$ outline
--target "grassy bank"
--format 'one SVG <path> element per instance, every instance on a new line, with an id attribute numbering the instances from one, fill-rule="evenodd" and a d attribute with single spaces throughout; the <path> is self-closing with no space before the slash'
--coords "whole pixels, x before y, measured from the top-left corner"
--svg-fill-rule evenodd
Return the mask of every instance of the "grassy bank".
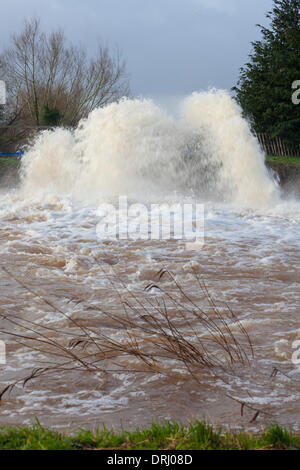
<path id="1" fill-rule="evenodd" d="M 0 157 L 0 171 L 5 169 L 8 168 L 18 168 L 20 164 L 20 160 L 18 158 L 6 157 Z"/>
<path id="2" fill-rule="evenodd" d="M 300 167 L 300 157 L 289 157 L 271 156 L 267 156 L 266 158 L 266 162 L 270 164 L 280 165 L 291 166 Z"/>
<path id="3" fill-rule="evenodd" d="M 0 189 L 3 187 L 14 187 L 18 181 L 19 180 L 18 171 L 21 162 L 19 158 L 5 157 L 0 157 Z"/>
<path id="4" fill-rule="evenodd" d="M 16 158 L 6 157 L 0 157 L 0 177 L 3 177 L 8 174 L 17 174 L 17 171 L 20 166 L 20 159 Z"/>
<path id="5" fill-rule="evenodd" d="M 118 433 L 105 429 L 95 432 L 84 430 L 70 436 L 43 428 L 38 423 L 30 427 L 0 428 L 0 449 L 39 450 L 64 450 L 97 449 L 135 450 L 259 450 L 264 449 L 277 450 L 300 450 L 300 436 L 293 433 L 277 425 L 272 425 L 258 435 L 242 432 L 235 433 L 221 430 L 216 430 L 211 426 L 203 422 L 197 422 L 184 426 L 174 423 L 167 422 L 161 425 L 153 424 L 149 429 L 130 432 L 122 431 Z"/>

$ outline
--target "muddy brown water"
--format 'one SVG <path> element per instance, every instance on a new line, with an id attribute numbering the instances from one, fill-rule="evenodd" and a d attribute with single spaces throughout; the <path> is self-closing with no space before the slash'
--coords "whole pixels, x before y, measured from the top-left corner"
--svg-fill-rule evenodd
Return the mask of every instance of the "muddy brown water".
<path id="1" fill-rule="evenodd" d="M 79 427 L 109 426 L 132 428 L 149 425 L 153 420 L 189 420 L 205 418 L 216 424 L 259 428 L 268 422 L 276 422 L 299 429 L 300 407 L 300 367 L 298 363 L 299 319 L 299 246 L 300 204 L 295 190 L 283 198 L 274 175 L 264 166 L 265 157 L 235 101 L 224 89 L 192 94 L 183 101 L 179 118 L 173 117 L 149 100 L 124 100 L 93 111 L 76 129 L 58 129 L 39 133 L 22 158 L 20 187 L 2 191 L 0 195 L 0 339 L 7 345 L 6 364 L 0 365 L 0 389 L 17 381 L 17 385 L 1 398 L 0 424 L 30 424 L 36 416 L 43 425 L 72 430 Z M 183 240 L 134 240 L 135 215 L 120 211 L 116 220 L 113 215 L 118 198 L 127 195 L 129 203 L 143 203 L 146 210 L 150 204 L 204 203 L 204 245 L 190 251 Z M 110 228 L 122 228 L 131 220 L 128 238 L 121 240 L 99 234 L 99 223 L 106 203 L 114 204 L 107 212 Z M 160 311 L 168 312 L 168 325 L 161 330 Z M 205 282 L 215 308 L 204 293 L 198 279 Z M 160 269 L 168 269 L 174 276 L 173 282 L 166 274 L 159 279 Z M 197 226 L 197 219 L 191 214 L 187 216 L 190 226 Z M 245 330 L 251 339 L 254 357 L 250 353 Z M 150 317 L 153 329 L 144 327 Z M 150 289 L 152 282 L 160 285 Z M 178 214 L 173 218 L 182 223 Z"/>
<path id="2" fill-rule="evenodd" d="M 118 315 L 123 311 L 119 296 L 127 300 L 133 292 L 143 303 L 160 295 L 143 290 L 152 282 L 157 282 L 157 273 L 164 267 L 170 270 L 184 290 L 206 311 L 210 309 L 195 280 L 195 274 L 204 279 L 209 291 L 222 309 L 226 301 L 251 337 L 255 355 L 248 366 L 222 372 L 224 381 L 205 368 L 199 371 L 197 383 L 186 369 L 167 357 L 163 365 L 163 373 L 135 372 L 136 364 L 132 358 L 123 358 L 121 372 L 109 360 L 103 363 L 104 372 L 63 371 L 38 377 L 25 385 L 21 383 L 9 394 L 3 395 L 0 411 L 0 425 L 29 424 L 37 417 L 43 425 L 72 430 L 80 426 L 95 427 L 102 425 L 131 428 L 148 425 L 153 420 L 190 420 L 206 418 L 215 423 L 233 426 L 249 426 L 254 411 L 246 408 L 242 418 L 239 403 L 231 399 L 228 395 L 270 415 L 260 414 L 253 426 L 259 427 L 267 422 L 274 421 L 299 429 L 300 413 L 300 369 L 292 360 L 294 342 L 300 339 L 299 318 L 299 260 L 299 235 L 300 213 L 298 203 L 261 210 L 241 209 L 208 205 L 206 209 L 205 245 L 197 251 L 186 251 L 184 241 L 100 241 L 96 233 L 97 217 L 95 208 L 74 203 L 68 199 L 52 197 L 42 202 L 23 201 L 13 192 L 1 197 L 1 258 L 0 285 L 0 311 L 11 319 L 20 318 L 58 330 L 45 332 L 47 338 L 57 338 L 64 344 L 59 332 L 66 331 L 73 337 L 76 329 L 70 320 L 46 303 L 45 299 L 85 327 L 91 328 L 110 338 L 121 338 L 127 331 L 100 311 Z M 7 364 L 1 366 L 1 389 L 14 380 L 27 376 L 32 370 L 52 363 L 55 358 L 26 346 L 26 340 L 13 337 L 6 333 L 26 331 L 1 318 L 1 339 L 6 341 Z M 175 295 L 176 290 L 168 278 L 160 279 L 160 286 Z M 180 328 L 190 336 L 190 325 L 181 324 Z M 275 368 L 280 371 L 274 378 L 270 377 Z M 176 321 L 176 311 L 171 311 L 172 318 Z M 192 326 L 202 331 L 196 321 Z M 116 289 L 112 288 L 111 279 L 115 282 Z"/>

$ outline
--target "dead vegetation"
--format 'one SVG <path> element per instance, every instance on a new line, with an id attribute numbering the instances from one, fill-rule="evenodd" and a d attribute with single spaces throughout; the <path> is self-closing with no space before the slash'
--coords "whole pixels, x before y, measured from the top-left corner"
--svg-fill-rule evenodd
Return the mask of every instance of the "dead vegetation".
<path id="1" fill-rule="evenodd" d="M 185 292 L 172 273 L 164 268 L 157 273 L 156 282 L 148 284 L 145 288 L 142 296 L 128 289 L 121 280 L 107 274 L 101 266 L 104 275 L 109 276 L 111 291 L 119 300 L 121 308 L 119 312 L 114 314 L 98 307 L 99 327 L 90 327 L 56 305 L 50 300 L 39 295 L 21 280 L 3 267 L 2 270 L 35 299 L 41 301 L 64 319 L 66 327 L 60 328 L 38 321 L 31 321 L 19 315 L 6 315 L 3 311 L 0 315 L 3 324 L 12 326 L 0 330 L 2 334 L 10 335 L 16 343 L 39 353 L 45 360 L 43 366 L 35 368 L 29 375 L 11 382 L 0 393 L 0 400 L 18 385 L 25 385 L 36 378 L 45 376 L 54 378 L 56 374 L 67 374 L 77 370 L 87 374 L 134 373 L 172 375 L 172 369 L 183 370 L 200 386 L 202 373 L 207 370 L 215 378 L 225 382 L 236 367 L 242 368 L 250 367 L 254 352 L 251 340 L 246 330 L 228 305 L 220 307 L 210 294 L 203 279 L 194 274 L 198 299 L 206 299 L 208 308 L 204 310 L 197 299 Z M 242 417 L 245 408 L 254 413 L 251 422 L 255 421 L 261 413 L 269 416 L 269 412 L 227 394 L 228 398 L 234 400 L 240 405 Z M 105 319 L 109 319 L 110 324 L 114 324 L 120 335 L 108 335 L 103 333 L 101 322 Z M 71 311 L 83 301 L 77 298 L 67 300 Z M 161 282 L 167 278 L 169 287 L 164 289 Z"/>

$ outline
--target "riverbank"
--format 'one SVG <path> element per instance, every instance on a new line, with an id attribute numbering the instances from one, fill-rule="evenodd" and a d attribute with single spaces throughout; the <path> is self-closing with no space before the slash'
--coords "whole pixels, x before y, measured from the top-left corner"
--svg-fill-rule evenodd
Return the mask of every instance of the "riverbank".
<path id="1" fill-rule="evenodd" d="M 299 198 L 300 196 L 300 158 L 268 156 L 266 159 L 266 165 L 276 174 L 284 193 Z M 20 166 L 20 159 L 8 157 L 6 158 L 0 158 L 0 186 L 5 187 L 11 187 L 17 184 L 19 180 L 18 170 Z"/>
<path id="2" fill-rule="evenodd" d="M 0 160 L 0 187 L 11 187 L 17 184 L 19 180 L 19 177 L 18 170 L 20 166 L 20 159 L 18 158 L 6 157 L 1 157 Z"/>
<path id="3" fill-rule="evenodd" d="M 285 195 L 290 196 L 295 196 L 296 198 L 300 198 L 300 158 L 269 156 L 266 159 L 266 164 L 272 171 L 276 173 L 278 179 L 281 187 Z"/>
<path id="4" fill-rule="evenodd" d="M 0 428 L 0 450 L 85 450 L 100 449 L 129 450 L 300 450 L 300 435 L 294 433 L 277 425 L 270 426 L 257 435 L 244 432 L 232 432 L 221 429 L 215 429 L 210 425 L 204 422 L 196 422 L 185 426 L 167 422 L 161 425 L 155 423 L 148 429 L 129 432 L 124 430 L 119 433 L 105 429 L 94 432 L 87 430 L 81 430 L 71 436 L 44 428 L 38 423 L 30 427 Z"/>

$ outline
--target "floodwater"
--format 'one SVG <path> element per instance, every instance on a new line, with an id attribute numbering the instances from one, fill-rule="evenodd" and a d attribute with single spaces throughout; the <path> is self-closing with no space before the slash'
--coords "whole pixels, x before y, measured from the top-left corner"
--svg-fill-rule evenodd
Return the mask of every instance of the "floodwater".
<path id="1" fill-rule="evenodd" d="M 13 190 L 3 190 L 0 197 L 0 314 L 0 339 L 6 342 L 6 364 L 0 365 L 1 389 L 16 381 L 16 386 L 3 395 L 0 410 L 0 425 L 31 423 L 36 416 L 43 425 L 66 429 L 101 425 L 130 428 L 146 426 L 154 420 L 178 420 L 182 422 L 205 417 L 214 423 L 233 426 L 259 426 L 274 421 L 300 429 L 300 369 L 295 360 L 300 335 L 299 254 L 300 203 L 295 200 L 282 200 L 279 189 L 264 167 L 262 154 L 239 110 L 224 91 L 191 95 L 184 104 L 181 121 L 176 121 L 149 101 L 125 101 L 94 112 L 75 133 L 59 130 L 42 134 L 26 153 L 22 164 L 21 185 Z M 184 239 L 135 239 L 130 232 L 127 238 L 118 239 L 99 233 L 100 203 L 117 204 L 117 197 L 128 195 L 130 203 L 200 203 L 204 205 L 204 244 L 189 250 Z M 147 316 L 159 322 L 163 305 L 168 312 L 168 317 L 187 340 L 201 339 L 221 365 L 205 366 L 194 357 L 192 370 L 173 353 L 162 354 L 165 337 L 146 328 Z M 213 320 L 217 307 L 247 356 L 247 360 L 230 364 L 201 321 L 192 314 L 196 304 Z M 141 350 L 159 358 L 157 364 L 149 366 L 134 355 L 110 345 L 130 344 L 138 337 Z M 100 339 L 107 349 L 105 355 L 93 345 L 70 345 L 70 340 L 83 335 Z M 47 371 L 23 383 L 32 372 L 47 367 Z M 214 307 L 201 287 L 203 281 L 215 302 Z M 78 357 L 91 360 L 88 372 Z M 169 270 L 175 278 L 158 274 L 163 268 Z M 241 325 L 250 337 L 253 353 L 246 336 L 241 333 Z M 253 424 L 249 424 L 256 412 L 261 411 Z M 124 223 L 124 214 L 120 214 L 119 226 Z M 176 308 L 169 297 L 177 299 Z M 230 316 L 226 304 L 234 314 Z"/>

